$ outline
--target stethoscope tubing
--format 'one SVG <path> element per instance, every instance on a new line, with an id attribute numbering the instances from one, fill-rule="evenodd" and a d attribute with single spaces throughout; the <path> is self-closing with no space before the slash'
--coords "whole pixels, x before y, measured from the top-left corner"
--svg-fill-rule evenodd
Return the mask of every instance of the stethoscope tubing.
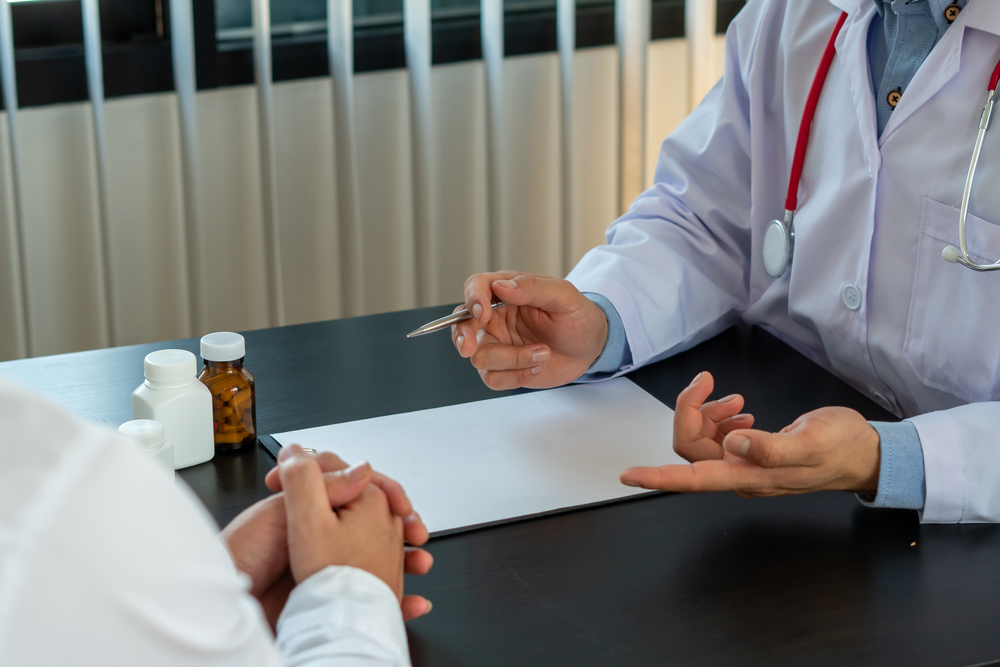
<path id="1" fill-rule="evenodd" d="M 797 208 L 797 195 L 811 128 L 820 95 L 824 86 L 828 72 L 836 51 L 836 40 L 848 16 L 846 12 L 842 12 L 828 41 L 809 92 L 800 125 L 793 159 L 785 205 L 785 210 L 794 212 Z"/>
<path id="2" fill-rule="evenodd" d="M 957 261 L 967 267 L 977 271 L 987 271 L 1000 269 L 1000 261 L 989 265 L 983 265 L 973 262 L 968 252 L 966 226 L 971 191 L 985 135 L 989 122 L 993 105 L 993 100 L 995 92 L 990 90 L 987 103 L 984 108 L 970 165 L 964 189 L 960 211 L 959 226 L 959 239 L 961 255 Z"/>
<path id="3" fill-rule="evenodd" d="M 776 277 L 785 271 L 790 264 L 794 240 L 794 217 L 797 206 L 797 195 L 812 123 L 819 98 L 835 53 L 835 43 L 848 16 L 847 12 L 842 12 L 828 41 L 808 95 L 798 133 L 785 204 L 785 214 L 782 221 L 772 221 L 768 227 L 783 227 L 787 258 L 781 262 L 777 274 L 771 272 L 765 252 L 765 265 L 772 276 Z M 942 255 L 948 262 L 956 262 L 973 270 L 982 272 L 1000 270 L 1000 258 L 993 264 L 978 264 L 969 256 L 966 231 L 968 210 L 972 187 L 986 131 L 988 127 L 994 103 L 995 92 L 1000 80 L 1000 60 L 992 72 L 988 88 L 988 98 L 984 108 L 964 189 L 959 218 L 959 248 L 950 245 L 945 248 Z"/>

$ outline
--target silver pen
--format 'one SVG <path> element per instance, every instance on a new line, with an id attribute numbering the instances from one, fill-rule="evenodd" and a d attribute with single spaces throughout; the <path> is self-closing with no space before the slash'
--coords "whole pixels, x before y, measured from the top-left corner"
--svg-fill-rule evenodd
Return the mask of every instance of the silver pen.
<path id="1" fill-rule="evenodd" d="M 419 336 L 448 328 L 454 324 L 474 317 L 467 308 L 456 312 L 428 323 L 407 334 L 407 338 Z M 493 310 L 507 305 L 508 303 L 495 299 L 490 303 Z"/>

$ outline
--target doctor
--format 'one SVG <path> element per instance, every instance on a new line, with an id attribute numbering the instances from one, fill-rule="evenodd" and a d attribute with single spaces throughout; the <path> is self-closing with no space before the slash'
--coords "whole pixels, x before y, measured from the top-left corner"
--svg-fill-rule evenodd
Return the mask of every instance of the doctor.
<path id="1" fill-rule="evenodd" d="M 960 209 L 991 78 L 1000 58 L 1000 3 L 991 0 L 751 0 L 727 31 L 724 76 L 685 122 L 662 144 L 654 184 L 607 231 L 607 245 L 592 249 L 564 280 L 509 271 L 471 276 L 465 287 L 466 305 L 476 317 L 453 327 L 453 340 L 491 388 L 544 387 L 612 377 L 695 346 L 740 320 L 760 325 L 906 421 L 896 424 L 867 423 L 856 411 L 830 407 L 804 415 L 777 434 L 754 430 L 739 395 L 708 402 L 713 380 L 703 373 L 678 398 L 673 446 L 695 465 L 634 468 L 621 474 L 624 484 L 678 491 L 733 489 L 744 495 L 770 495 L 836 488 L 858 492 L 869 505 L 919 509 L 922 522 L 1000 522 L 1000 291 L 1000 271 L 977 272 L 955 262 L 959 242 Z M 989 265 L 1000 256 L 1000 129 L 986 133 L 964 223 L 968 261 Z M 808 139 L 800 175 L 793 173 L 793 157 L 801 124 Z M 818 94 L 812 125 L 802 119 L 814 83 Z M 515 306 L 490 311 L 493 294 Z M 820 65 L 829 43 L 829 71 L 823 79 Z"/>

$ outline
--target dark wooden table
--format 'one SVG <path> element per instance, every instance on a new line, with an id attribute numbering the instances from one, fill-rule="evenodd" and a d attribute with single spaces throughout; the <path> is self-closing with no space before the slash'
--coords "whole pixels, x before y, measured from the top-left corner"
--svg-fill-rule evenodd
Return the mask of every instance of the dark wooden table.
<path id="1" fill-rule="evenodd" d="M 436 604 L 433 613 L 408 625 L 414 665 L 976 665 L 1000 658 L 1000 528 L 990 525 L 920 525 L 914 511 L 865 509 L 849 493 L 822 494 L 748 501 L 731 494 L 659 495 L 431 540 L 436 565 L 428 577 L 407 579 L 408 590 L 426 595 Z M 492 398 L 468 362 L 457 357 L 444 333 L 406 341 L 402 334 L 450 309 L 436 308 L 247 332 L 247 366 L 257 377 L 259 429 L 264 434 Z M 698 370 L 711 370 L 717 379 L 717 396 L 741 391 L 761 428 L 778 429 L 809 409 L 833 404 L 854 407 L 870 419 L 890 419 L 878 406 L 766 333 L 741 325 L 675 358 L 635 371 L 630 378 L 669 406 Z M 156 348 L 179 347 L 199 353 L 194 339 L 0 363 L 0 373 L 53 396 L 79 415 L 116 425 L 131 418 L 130 392 L 142 382 L 142 357 Z M 221 525 L 267 492 L 261 480 L 274 461 L 262 448 L 226 455 L 181 472 Z"/>

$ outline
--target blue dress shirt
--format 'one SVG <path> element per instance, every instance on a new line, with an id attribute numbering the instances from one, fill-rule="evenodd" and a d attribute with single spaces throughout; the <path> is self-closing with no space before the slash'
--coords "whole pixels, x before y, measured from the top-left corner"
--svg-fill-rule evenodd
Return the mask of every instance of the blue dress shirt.
<path id="1" fill-rule="evenodd" d="M 882 133 L 897 103 L 921 65 L 955 18 L 956 7 L 960 10 L 965 7 L 967 0 L 873 0 L 878 11 L 869 28 L 868 49 L 870 69 L 875 96 L 878 133 Z"/>
<path id="2" fill-rule="evenodd" d="M 869 29 L 868 51 L 873 90 L 876 100 L 877 129 L 881 135 L 895 107 L 921 65 L 944 34 L 956 16 L 967 4 L 967 0 L 873 0 L 878 11 Z M 870 422 L 880 437 L 880 469 L 877 495 L 873 497 L 858 496 L 864 504 L 874 507 L 922 509 L 926 495 L 922 450 L 918 433 L 914 424 L 905 421 L 897 423 Z M 601 354 L 588 371 L 589 378 L 612 374 L 631 363 L 631 354 L 621 318 L 611 302 L 597 293 L 584 293 L 605 312 L 609 327 L 608 339 Z"/>

